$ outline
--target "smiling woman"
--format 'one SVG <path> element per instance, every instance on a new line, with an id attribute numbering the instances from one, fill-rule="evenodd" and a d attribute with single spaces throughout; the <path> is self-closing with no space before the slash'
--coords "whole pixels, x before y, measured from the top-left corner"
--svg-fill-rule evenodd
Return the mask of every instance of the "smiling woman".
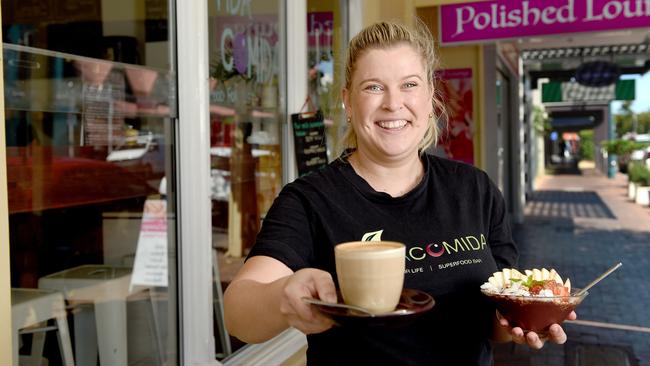
<path id="1" fill-rule="evenodd" d="M 302 177 L 284 187 L 268 212 L 245 264 L 226 290 L 224 302 L 226 324 L 231 334 L 247 342 L 263 342 L 291 326 L 308 335 L 307 359 L 310 365 L 388 365 L 405 364 L 428 365 L 492 365 L 490 340 L 514 340 L 540 349 L 544 342 L 532 331 L 525 339 L 521 328 L 498 323 L 494 307 L 481 294 L 480 285 L 499 268 L 515 266 L 518 252 L 512 239 L 506 207 L 500 192 L 485 173 L 472 166 L 425 154 L 424 150 L 438 138 L 436 112 L 443 110 L 433 89 L 436 57 L 430 32 L 420 24 L 413 29 L 394 23 L 382 22 L 365 28 L 349 42 L 345 85 L 342 91 L 348 124 L 343 154 L 327 166 Z M 305 297 L 336 303 L 338 283 L 334 251 L 336 244 L 360 240 L 371 246 L 385 240 L 404 243 L 407 254 L 404 275 L 404 290 L 420 291 L 436 299 L 433 309 L 413 322 L 397 321 L 389 327 L 371 327 L 336 326 L 329 316 L 301 300 Z M 558 344 L 567 339 L 560 326 L 548 338 Z M 463 353 L 453 353 L 459 339 L 463 340 Z"/>

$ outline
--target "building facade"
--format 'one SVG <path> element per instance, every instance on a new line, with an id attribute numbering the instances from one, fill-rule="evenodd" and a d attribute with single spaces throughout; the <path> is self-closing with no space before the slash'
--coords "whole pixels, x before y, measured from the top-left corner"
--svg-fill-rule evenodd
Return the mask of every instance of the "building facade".
<path id="1" fill-rule="evenodd" d="M 34 351 L 54 364 L 65 363 L 67 353 L 52 340 L 62 333 L 78 365 L 187 365 L 300 364 L 306 343 L 304 335 L 291 330 L 262 345 L 245 345 L 228 335 L 223 324 L 222 294 L 251 247 L 267 210 L 285 183 L 339 156 L 338 144 L 346 125 L 340 96 L 346 43 L 365 25 L 389 18 L 412 24 L 418 16 L 438 39 L 443 39 L 442 6 L 469 2 L 424 0 L 227 0 L 180 2 L 172 0 L 108 0 L 31 2 L 2 0 L 4 113 L 0 153 L 0 180 L 6 183 L 0 191 L 0 348 L 0 364 L 12 364 Z M 534 88 L 530 76 L 536 65 L 524 63 L 523 51 L 536 48 L 533 42 L 521 45 L 526 36 L 440 43 L 440 87 L 449 107 L 450 120 L 440 144 L 429 152 L 470 163 L 486 171 L 504 194 L 513 220 L 521 223 L 526 200 L 539 170 L 543 133 L 533 123 Z M 37 310 L 37 299 L 53 300 L 46 318 L 27 324 L 16 311 L 20 303 Z M 68 325 L 60 324 L 55 319 L 69 319 Z M 44 339 L 45 347 L 31 347 Z"/>

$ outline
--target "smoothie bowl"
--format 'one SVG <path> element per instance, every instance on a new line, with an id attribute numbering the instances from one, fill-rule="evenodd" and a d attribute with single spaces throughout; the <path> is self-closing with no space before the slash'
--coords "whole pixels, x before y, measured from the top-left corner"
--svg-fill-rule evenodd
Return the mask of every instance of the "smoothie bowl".
<path id="1" fill-rule="evenodd" d="M 495 272 L 481 287 L 481 292 L 494 302 L 499 313 L 508 320 L 511 325 L 520 327 L 525 331 L 532 331 L 542 334 L 546 333 L 550 325 L 555 323 L 561 324 L 574 309 L 581 303 L 588 293 L 571 288 L 571 284 L 569 279 L 563 282 L 559 274 L 554 269 L 548 270 L 543 268 L 539 269 L 526 270 L 522 273 L 515 269 L 505 269 L 499 272 Z"/>

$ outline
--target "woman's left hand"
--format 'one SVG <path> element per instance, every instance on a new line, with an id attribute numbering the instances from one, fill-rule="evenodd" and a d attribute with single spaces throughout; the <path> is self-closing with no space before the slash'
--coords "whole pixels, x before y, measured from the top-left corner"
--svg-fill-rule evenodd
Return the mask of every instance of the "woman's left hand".
<path id="1" fill-rule="evenodd" d="M 508 329 L 508 330 L 513 342 L 520 344 L 525 344 L 534 349 L 541 349 L 547 340 L 557 344 L 562 344 L 566 342 L 567 336 L 562 327 L 558 324 L 552 324 L 549 328 L 547 335 L 541 336 L 535 332 L 530 331 L 526 333 L 519 327 L 510 327 L 508 320 L 501 316 L 497 310 L 497 317 L 500 325 Z M 573 311 L 567 316 L 567 320 L 575 320 L 577 317 L 576 313 Z"/>

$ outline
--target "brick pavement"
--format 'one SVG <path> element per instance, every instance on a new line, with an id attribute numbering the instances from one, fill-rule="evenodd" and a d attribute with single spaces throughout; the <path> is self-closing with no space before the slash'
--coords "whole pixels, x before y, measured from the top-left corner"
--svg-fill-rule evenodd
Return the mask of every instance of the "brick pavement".
<path id="1" fill-rule="evenodd" d="M 538 182 L 537 188 L 526 207 L 524 223 L 514 227 L 514 235 L 520 249 L 520 268 L 543 267 L 556 269 L 564 277 L 568 276 L 576 287 L 583 286 L 618 261 L 623 262 L 623 267 L 592 289 L 577 311 L 579 321 L 597 322 L 596 326 L 583 323 L 565 323 L 565 328 L 570 340 L 564 345 L 547 344 L 541 351 L 533 351 L 524 346 L 512 344 L 504 344 L 495 346 L 495 365 L 572 365 L 607 366 L 625 365 L 620 361 L 627 356 L 629 365 L 650 366 L 650 208 L 639 206 L 627 200 L 626 176 L 619 174 L 613 179 L 609 179 L 589 168 L 578 174 L 568 174 L 542 177 Z"/>

